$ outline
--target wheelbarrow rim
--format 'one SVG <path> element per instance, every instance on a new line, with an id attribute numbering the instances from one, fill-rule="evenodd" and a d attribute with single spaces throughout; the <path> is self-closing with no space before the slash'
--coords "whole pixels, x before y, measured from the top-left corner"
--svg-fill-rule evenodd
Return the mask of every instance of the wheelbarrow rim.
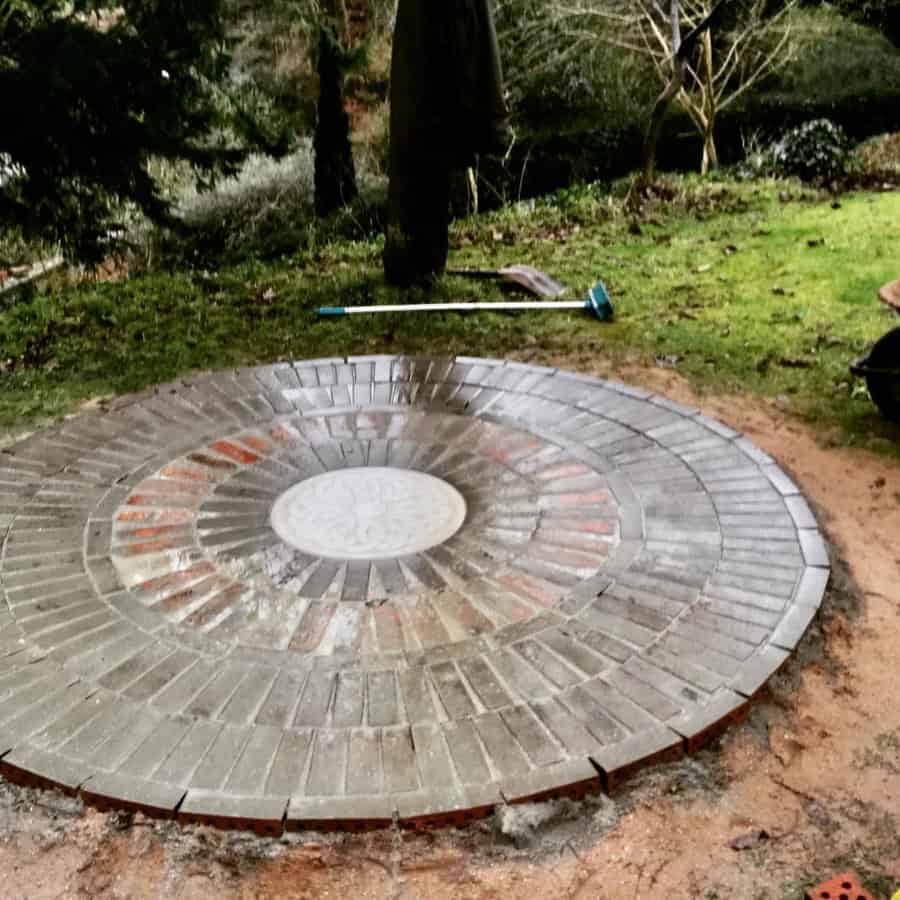
<path id="1" fill-rule="evenodd" d="M 871 358 L 867 356 L 854 361 L 850 366 L 851 373 L 858 377 L 879 376 L 895 377 L 900 378 L 900 368 L 885 368 L 875 367 L 868 365 Z"/>

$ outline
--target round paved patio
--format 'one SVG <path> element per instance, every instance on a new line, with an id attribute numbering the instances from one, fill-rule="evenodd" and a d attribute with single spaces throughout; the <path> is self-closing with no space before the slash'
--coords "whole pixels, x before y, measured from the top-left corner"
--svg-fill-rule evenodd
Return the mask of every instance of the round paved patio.
<path id="1" fill-rule="evenodd" d="M 829 576 L 828 552 L 807 503 L 774 461 L 732 430 L 650 392 L 550 369 L 491 360 L 371 357 L 300 362 L 189 378 L 72 419 L 0 454 L 0 583 L 0 770 L 8 777 L 80 791 L 90 803 L 278 832 L 284 827 L 361 827 L 462 821 L 505 803 L 616 787 L 639 765 L 692 751 L 734 721 L 800 640 L 822 600 Z"/>

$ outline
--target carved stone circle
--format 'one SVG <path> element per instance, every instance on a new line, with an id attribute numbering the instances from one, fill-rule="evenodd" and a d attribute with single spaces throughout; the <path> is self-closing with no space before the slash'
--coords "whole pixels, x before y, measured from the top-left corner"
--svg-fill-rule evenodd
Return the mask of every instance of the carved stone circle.
<path id="1" fill-rule="evenodd" d="M 425 473 L 394 468 L 371 466 L 345 469 L 314 476 L 297 483 L 277 499 L 271 513 L 271 525 L 284 543 L 315 557 L 349 560 L 391 559 L 427 551 L 449 540 L 464 523 L 467 509 L 465 499 L 452 485 Z"/>

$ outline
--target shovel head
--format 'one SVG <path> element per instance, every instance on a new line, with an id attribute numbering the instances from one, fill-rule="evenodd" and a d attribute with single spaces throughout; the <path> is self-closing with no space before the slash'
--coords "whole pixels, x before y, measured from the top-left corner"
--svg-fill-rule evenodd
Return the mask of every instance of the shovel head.
<path id="1" fill-rule="evenodd" d="M 533 294 L 550 299 L 555 299 L 565 294 L 567 290 L 565 286 L 553 279 L 545 273 L 526 265 L 513 265 L 500 270 L 503 278 L 511 283 L 516 284 Z"/>
<path id="2" fill-rule="evenodd" d="M 465 277 L 484 279 L 497 279 L 520 288 L 536 296 L 549 299 L 556 299 L 567 293 L 567 288 L 543 272 L 527 265 L 512 265 L 496 271 L 488 270 L 450 269 L 447 274 Z"/>

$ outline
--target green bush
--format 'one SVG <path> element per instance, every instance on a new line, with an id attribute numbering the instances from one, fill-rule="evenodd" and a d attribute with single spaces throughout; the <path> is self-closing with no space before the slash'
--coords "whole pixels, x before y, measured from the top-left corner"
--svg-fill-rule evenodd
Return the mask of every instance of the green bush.
<path id="1" fill-rule="evenodd" d="M 784 177 L 797 176 L 806 181 L 829 180 L 841 177 L 848 173 L 853 156 L 850 144 L 845 133 L 841 127 L 826 119 L 817 119 L 791 130 L 771 148 L 771 159 L 773 174 Z"/>
<path id="2" fill-rule="evenodd" d="M 295 152 L 281 159 L 257 155 L 249 158 L 236 176 L 222 181 L 210 190 L 198 190 L 192 185 L 183 190 L 175 205 L 181 227 L 167 233 L 149 233 L 141 242 L 147 245 L 146 255 L 156 266 L 177 264 L 200 267 L 208 267 L 250 258 L 271 259 L 313 249 L 334 238 L 364 239 L 380 232 L 386 189 L 384 180 L 363 168 L 360 174 L 360 196 L 354 203 L 325 219 L 316 219 L 314 207 L 314 156 L 310 139 L 304 139 Z"/>
<path id="3" fill-rule="evenodd" d="M 792 129 L 762 152 L 749 154 L 743 168 L 744 173 L 757 176 L 798 177 L 805 181 L 814 182 L 830 181 L 844 177 L 849 173 L 854 157 L 849 140 L 841 127 L 826 119 L 817 119 Z"/>
<path id="4" fill-rule="evenodd" d="M 0 5 L 0 91 L 6 128 L 0 129 L 0 154 L 12 174 L 0 179 L 0 225 L 18 225 L 27 237 L 59 243 L 68 256 L 97 262 L 109 252 L 121 227 L 120 214 L 124 203 L 134 204 L 153 220 L 165 222 L 171 213 L 148 171 L 149 159 L 185 160 L 202 173 L 232 172 L 251 150 L 284 151 L 288 142 L 269 115 L 259 116 L 261 101 L 254 91 L 231 84 L 222 15 L 224 0 L 195 0 L 190 5 L 177 0 L 82 0 L 73 4 L 62 0 L 7 0 Z"/>
<path id="5" fill-rule="evenodd" d="M 798 43 L 795 59 L 782 71 L 777 81 L 751 99 L 742 111 L 749 115 L 775 119 L 774 126 L 792 127 L 816 118 L 828 118 L 838 123 L 854 140 L 893 130 L 900 125 L 900 52 L 878 31 L 851 22 L 826 7 L 794 13 L 794 25 Z"/>

